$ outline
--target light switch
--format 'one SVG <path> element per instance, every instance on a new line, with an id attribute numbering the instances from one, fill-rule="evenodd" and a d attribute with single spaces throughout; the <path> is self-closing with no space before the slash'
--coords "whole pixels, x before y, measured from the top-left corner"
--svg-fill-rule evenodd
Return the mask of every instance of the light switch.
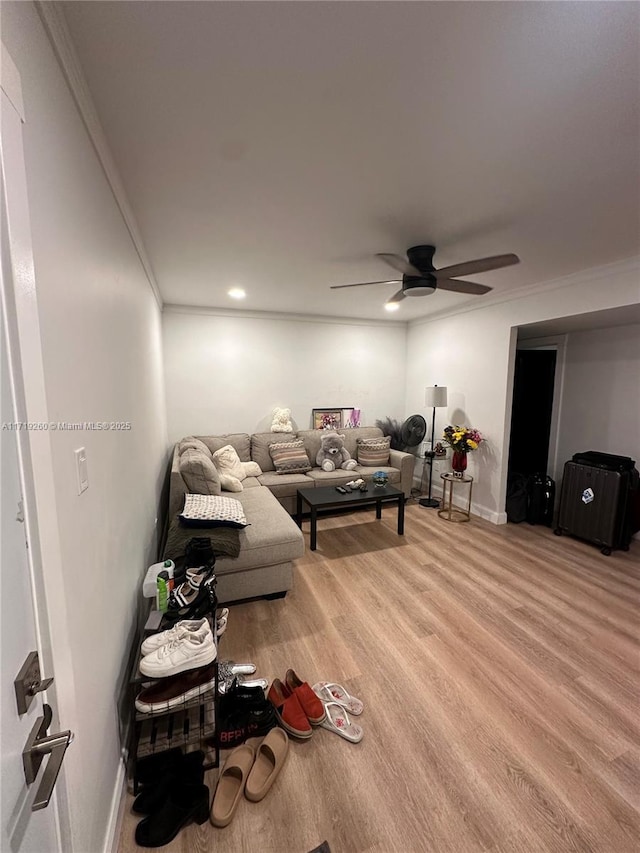
<path id="1" fill-rule="evenodd" d="M 88 475 L 86 451 L 84 447 L 74 450 L 76 465 L 78 495 L 82 494 L 88 487 Z"/>

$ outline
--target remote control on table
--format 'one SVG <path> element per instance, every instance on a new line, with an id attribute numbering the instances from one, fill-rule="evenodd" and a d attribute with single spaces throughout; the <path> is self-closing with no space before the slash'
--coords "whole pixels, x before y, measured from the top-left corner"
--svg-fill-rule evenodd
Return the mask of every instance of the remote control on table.
<path id="1" fill-rule="evenodd" d="M 348 490 L 342 486 L 336 486 L 336 491 L 340 492 L 338 493 L 347 494 L 348 492 Z"/>

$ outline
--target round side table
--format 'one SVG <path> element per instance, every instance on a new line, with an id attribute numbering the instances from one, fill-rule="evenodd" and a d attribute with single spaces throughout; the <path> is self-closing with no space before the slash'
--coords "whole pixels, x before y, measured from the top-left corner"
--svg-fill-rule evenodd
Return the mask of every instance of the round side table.
<path id="1" fill-rule="evenodd" d="M 437 511 L 439 516 L 448 521 L 456 523 L 461 523 L 470 521 L 470 514 L 472 494 L 473 477 L 465 473 L 463 476 L 456 476 L 450 472 L 440 474 L 441 479 L 444 481 L 443 488 L 443 508 Z M 454 485 L 460 483 L 469 484 L 467 509 L 462 509 L 453 505 L 453 489 Z M 447 484 L 449 487 L 447 496 Z"/>

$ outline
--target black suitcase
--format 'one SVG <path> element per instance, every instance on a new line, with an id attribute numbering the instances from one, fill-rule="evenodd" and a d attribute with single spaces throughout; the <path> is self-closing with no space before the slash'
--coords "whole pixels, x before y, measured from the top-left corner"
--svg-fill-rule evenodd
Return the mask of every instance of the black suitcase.
<path id="1" fill-rule="evenodd" d="M 603 554 L 610 555 L 613 549 L 628 550 L 631 537 L 630 500 L 633 490 L 637 488 L 638 476 L 634 461 L 629 458 L 591 452 L 576 454 L 564 467 L 558 522 L 555 532 L 558 536 L 565 532 L 599 545 Z"/>

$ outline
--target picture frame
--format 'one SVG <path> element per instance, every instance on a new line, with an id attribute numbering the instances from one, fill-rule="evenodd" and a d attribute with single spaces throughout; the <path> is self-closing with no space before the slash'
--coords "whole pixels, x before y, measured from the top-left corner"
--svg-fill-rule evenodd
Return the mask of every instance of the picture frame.
<path id="1" fill-rule="evenodd" d="M 360 421 L 361 411 L 359 408 L 351 407 L 342 409 L 342 424 L 343 428 L 355 428 L 360 426 Z"/>
<path id="2" fill-rule="evenodd" d="M 312 417 L 313 429 L 338 429 L 342 427 L 343 423 L 342 417 L 343 413 L 342 408 L 333 407 L 335 408 L 316 408 L 312 409 Z"/>

